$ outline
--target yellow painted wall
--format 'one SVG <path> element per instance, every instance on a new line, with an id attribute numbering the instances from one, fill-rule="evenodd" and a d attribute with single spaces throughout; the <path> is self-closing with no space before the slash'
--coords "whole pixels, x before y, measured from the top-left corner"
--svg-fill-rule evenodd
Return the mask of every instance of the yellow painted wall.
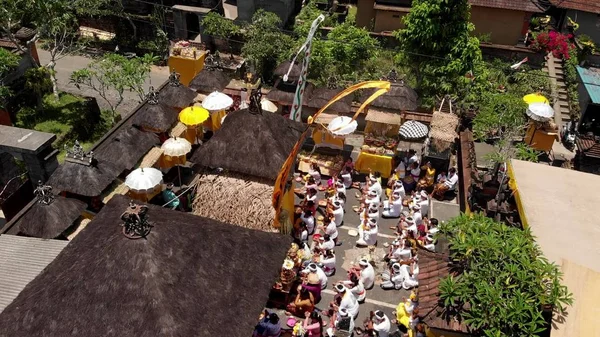
<path id="1" fill-rule="evenodd" d="M 375 14 L 375 19 L 374 32 L 393 31 L 398 29 L 405 28 L 401 18 L 408 14 L 408 12 L 391 11 L 377 10 Z"/>
<path id="2" fill-rule="evenodd" d="M 475 26 L 474 34 L 477 36 L 484 34 L 491 34 L 491 43 L 507 45 L 516 45 L 521 37 L 521 33 L 526 15 L 526 12 L 493 8 L 479 7 L 472 6 L 471 9 L 471 20 Z"/>
<path id="3" fill-rule="evenodd" d="M 183 85 L 187 86 L 198 73 L 203 69 L 205 56 L 207 54 L 203 51 L 198 51 L 197 58 L 195 59 L 186 58 L 175 56 L 170 56 L 168 62 L 170 72 L 175 71 L 180 74 L 180 81 Z"/>

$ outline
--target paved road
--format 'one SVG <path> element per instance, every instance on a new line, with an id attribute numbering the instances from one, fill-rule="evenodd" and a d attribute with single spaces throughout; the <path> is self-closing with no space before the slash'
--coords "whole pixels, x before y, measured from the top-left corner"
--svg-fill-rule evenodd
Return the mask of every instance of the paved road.
<path id="1" fill-rule="evenodd" d="M 91 62 L 90 58 L 82 56 L 67 56 L 57 61 L 56 72 L 58 84 L 60 90 L 79 94 L 86 96 L 91 96 L 96 97 L 101 109 L 109 109 L 108 104 L 92 90 L 83 88 L 80 90 L 73 85 L 69 83 L 69 78 L 72 72 L 86 67 Z M 145 88 L 147 89 L 151 84 L 157 87 L 167 80 L 169 75 L 167 67 L 153 67 L 150 77 L 146 82 Z M 122 116 L 125 116 L 137 106 L 139 100 L 136 94 L 132 92 L 125 92 L 125 99 L 118 109 Z M 40 62 L 44 65 L 48 64 L 50 60 L 50 54 L 38 45 L 38 51 Z M 116 95 L 112 95 L 111 101 L 116 103 Z"/>

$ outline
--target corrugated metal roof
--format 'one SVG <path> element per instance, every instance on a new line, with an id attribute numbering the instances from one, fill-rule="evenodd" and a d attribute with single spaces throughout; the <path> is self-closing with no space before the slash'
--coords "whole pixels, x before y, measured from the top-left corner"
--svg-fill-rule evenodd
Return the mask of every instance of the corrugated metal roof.
<path id="1" fill-rule="evenodd" d="M 13 301 L 29 282 L 33 280 L 64 248 L 68 243 L 68 241 L 58 240 L 48 240 L 11 235 L 0 235 L 0 312 Z"/>
<path id="2" fill-rule="evenodd" d="M 600 68 L 588 67 L 590 68 L 584 68 L 580 66 L 577 66 L 577 70 L 588 93 L 591 99 L 592 103 L 600 104 Z"/>

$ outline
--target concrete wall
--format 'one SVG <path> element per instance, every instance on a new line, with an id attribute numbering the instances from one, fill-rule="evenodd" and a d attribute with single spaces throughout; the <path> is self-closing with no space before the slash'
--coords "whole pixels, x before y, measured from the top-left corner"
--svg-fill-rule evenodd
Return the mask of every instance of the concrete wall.
<path id="1" fill-rule="evenodd" d="M 473 6 L 471 9 L 471 20 L 475 25 L 475 35 L 478 36 L 484 34 L 491 34 L 491 43 L 507 45 L 516 45 L 522 37 L 523 24 L 526 19 L 527 12 Z"/>
<path id="2" fill-rule="evenodd" d="M 383 32 L 392 31 L 404 28 L 404 25 L 402 21 L 403 17 L 408 14 L 408 11 L 404 12 L 380 10 L 376 10 L 374 26 L 373 32 Z"/>
<path id="3" fill-rule="evenodd" d="M 574 33 L 579 34 L 585 34 L 589 36 L 598 44 L 600 44 L 600 15 L 593 13 L 591 13 L 573 10 L 567 10 L 567 17 L 570 17 L 571 19 L 579 24 L 579 29 Z M 565 24 L 569 21 L 565 20 Z"/>
<path id="4" fill-rule="evenodd" d="M 295 0 L 237 0 L 238 12 L 238 19 L 244 21 L 251 21 L 253 14 L 259 9 L 263 9 L 267 11 L 272 12 L 278 15 L 284 25 L 291 19 L 294 14 L 296 6 Z"/>

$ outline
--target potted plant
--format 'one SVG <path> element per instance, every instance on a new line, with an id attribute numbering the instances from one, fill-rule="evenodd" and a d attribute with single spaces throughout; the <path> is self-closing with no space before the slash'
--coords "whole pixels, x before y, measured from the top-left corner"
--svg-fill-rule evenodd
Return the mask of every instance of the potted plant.
<path id="1" fill-rule="evenodd" d="M 234 35 L 240 33 L 240 28 L 231 20 L 226 18 L 215 12 L 209 12 L 203 19 L 201 23 L 203 29 L 203 33 L 212 37 L 217 50 L 224 51 L 228 46 L 228 40 Z"/>

